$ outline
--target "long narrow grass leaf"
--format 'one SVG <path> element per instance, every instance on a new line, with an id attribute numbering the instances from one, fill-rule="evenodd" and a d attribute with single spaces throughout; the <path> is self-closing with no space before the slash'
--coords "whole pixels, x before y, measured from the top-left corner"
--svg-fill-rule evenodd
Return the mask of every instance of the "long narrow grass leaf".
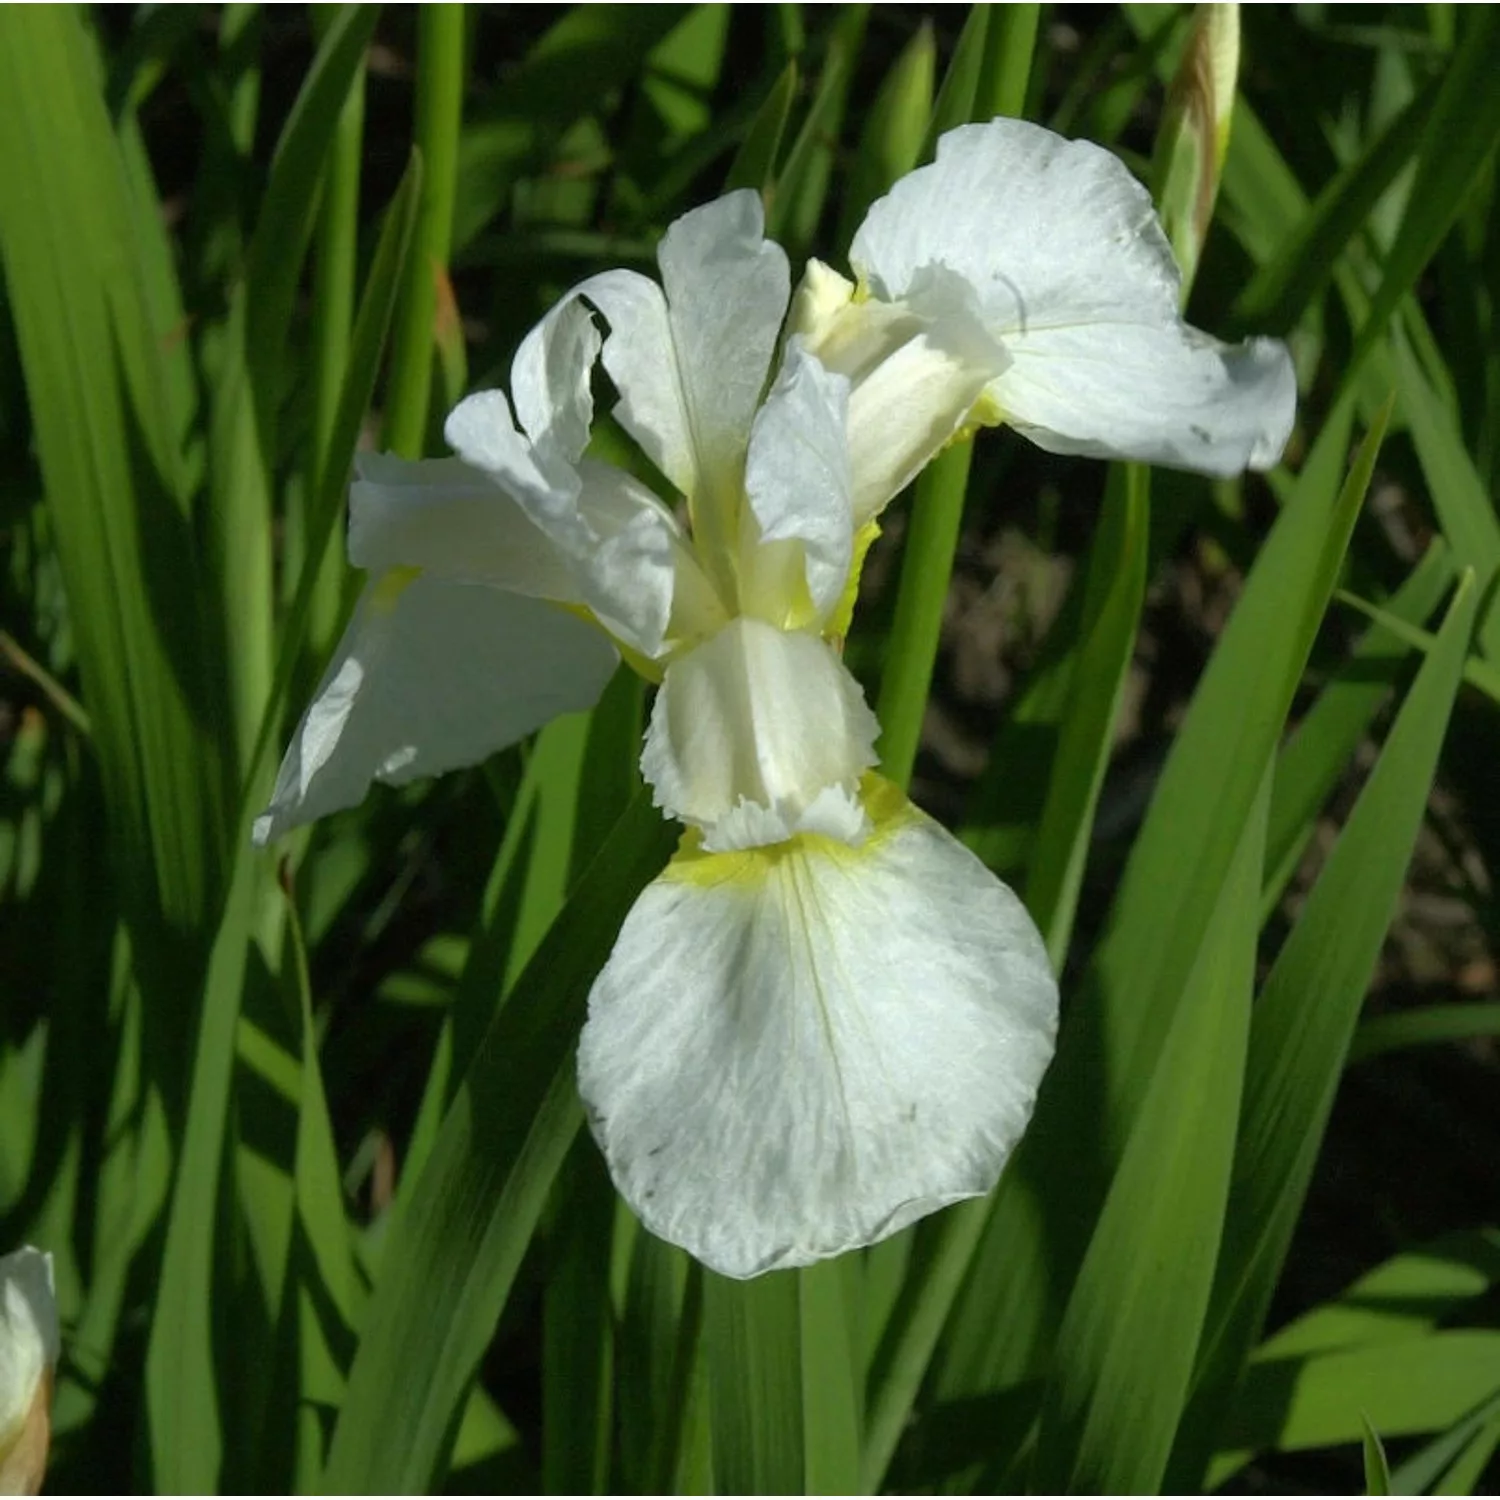
<path id="1" fill-rule="evenodd" d="M 1332 276 L 1335 265 L 1362 231 L 1371 211 L 1414 157 L 1428 119 L 1437 90 L 1426 88 L 1389 124 L 1358 159 L 1329 182 L 1292 234 L 1258 270 L 1236 299 L 1233 311 L 1235 326 L 1264 333 L 1288 333 Z"/>
<path id="2" fill-rule="evenodd" d="M 753 188 L 769 200 L 775 190 L 775 170 L 787 121 L 798 87 L 798 70 L 795 60 L 789 60 L 778 77 L 770 93 L 753 119 L 725 179 L 724 190 L 728 192 L 740 188 Z"/>
<path id="3" fill-rule="evenodd" d="M 1190 1382 L 1209 1296 L 1228 1195 L 1254 984 L 1269 772 L 1246 822 L 1129 1140 L 1083 1262 L 1057 1336 L 1034 1462 L 1033 1483 L 1041 1492 L 1154 1493 L 1159 1489 Z"/>
<path id="4" fill-rule="evenodd" d="M 1433 104 L 1401 226 L 1385 260 L 1381 282 L 1374 295 L 1350 363 L 1353 368 L 1382 335 L 1384 327 L 1452 226 L 1500 136 L 1500 93 L 1493 88 L 1494 69 L 1500 56 L 1500 14 L 1488 7 L 1473 12 L 1463 46 L 1457 49 Z"/>
<path id="5" fill-rule="evenodd" d="M 1252 1454 L 1268 1450 L 1293 1451 L 1361 1441 L 1365 1419 L 1389 1438 L 1432 1432 L 1449 1427 L 1493 1394 L 1500 1353 L 1500 1334 L 1492 1330 L 1446 1331 L 1419 1339 L 1251 1366 L 1238 1390 L 1207 1484 L 1216 1488 Z"/>
<path id="6" fill-rule="evenodd" d="M 413 254 L 407 266 L 394 338 L 383 447 L 412 459 L 420 455 L 426 430 L 435 346 L 438 276 L 446 275 L 452 233 L 463 95 L 464 14 L 462 6 L 444 3 L 424 6 L 418 17 L 418 69 L 416 85 L 416 144 L 422 155 L 424 167 Z"/>
<path id="7" fill-rule="evenodd" d="M 795 1272 L 773 1272 L 748 1281 L 735 1281 L 705 1272 L 704 1331 L 709 1386 L 715 1491 L 722 1494 L 799 1494 L 805 1492 L 804 1428 L 799 1281 Z"/>
<path id="8" fill-rule="evenodd" d="M 1027 1374 L 1050 1333 L 1143 1095 L 1251 806 L 1270 761 L 1338 572 L 1378 451 L 1384 423 L 1369 432 L 1344 485 L 1336 486 L 1343 436 L 1334 422 L 1307 463 L 1293 499 L 1267 538 L 1178 734 L 1111 910 L 1108 926 L 1071 1012 L 1065 1013 L 1057 1057 L 1043 1085 L 1030 1129 L 1004 1177 L 969 1288 L 954 1313 L 943 1378 L 943 1394 L 958 1395 L 1011 1383 Z M 1004 1340 L 989 1330 L 1007 1328 Z"/>
<path id="9" fill-rule="evenodd" d="M 328 459 L 309 509 L 304 562 L 282 632 L 276 670 L 248 766 L 244 798 L 258 797 L 256 783 L 279 726 L 281 709 L 305 640 L 319 573 L 312 561 L 326 551 L 340 516 L 354 448 L 367 413 L 395 303 L 401 272 L 408 256 L 421 177 L 421 158 L 413 156 L 389 207 L 365 286 L 355 324 L 334 428 L 328 444 Z"/>
<path id="10" fill-rule="evenodd" d="M 442 1476 L 455 1417 L 502 1309 L 549 1188 L 582 1120 L 571 1059 L 590 981 L 605 959 L 617 927 L 641 887 L 664 863 L 671 841 L 667 827 L 642 796 L 627 811 L 490 1029 L 444 1122 L 407 1211 L 385 1251 L 381 1277 L 369 1308 L 322 1483 L 336 1491 L 424 1492 Z"/>
<path id="11" fill-rule="evenodd" d="M 1500 569 L 1500 524 L 1495 507 L 1468 454 L 1459 425 L 1426 379 L 1408 343 L 1400 337 L 1393 340 L 1395 365 L 1400 377 L 1400 408 L 1408 420 L 1434 511 L 1454 552 L 1456 564 L 1473 568 L 1483 589 Z M 1500 666 L 1500 612 L 1487 607 L 1479 624 L 1479 639 L 1488 660 Z"/>
<path id="12" fill-rule="evenodd" d="M 226 907 L 209 959 L 185 1131 L 175 1177 L 145 1365 L 146 1399 L 153 1484 L 163 1492 L 213 1493 L 217 1488 L 223 1444 L 212 1339 L 214 1239 L 235 1053 L 235 1041 L 256 896 L 264 866 L 264 858 L 252 852 L 246 837 L 235 870 Z"/>
<path id="13" fill-rule="evenodd" d="M 1278 756 L 1267 842 L 1267 876 L 1263 904 L 1267 911 L 1275 905 L 1292 876 L 1314 832 L 1316 818 L 1345 771 L 1360 742 L 1393 692 L 1395 675 L 1410 655 L 1407 645 L 1393 632 L 1378 624 L 1360 638 L 1346 665 L 1330 680 Z M 1451 550 L 1436 538 L 1418 565 L 1387 602 L 1387 613 L 1410 624 L 1425 623 L 1452 584 L 1454 574 Z"/>
<path id="14" fill-rule="evenodd" d="M 823 1262 L 798 1272 L 805 1488 L 807 1494 L 849 1495 L 858 1491 L 860 1483 L 861 1373 L 852 1338 L 853 1293 L 859 1284 L 860 1267 L 854 1258 Z"/>
<path id="15" fill-rule="evenodd" d="M 1115 723 L 1133 654 L 1146 583 L 1149 534 L 1149 469 L 1134 465 L 1115 468 L 1091 553 L 1084 599 L 1084 618 L 1047 792 L 1025 888 L 1027 906 L 1045 935 L 1054 966 L 1061 970 L 1069 946 L 1097 805 L 1113 746 Z"/>
<path id="16" fill-rule="evenodd" d="M 1500 1002 L 1475 1001 L 1425 1005 L 1418 1008 L 1373 1017 L 1360 1024 L 1351 1045 L 1349 1059 L 1351 1064 L 1410 1047 L 1469 1041 L 1500 1036 Z"/>
<path id="17" fill-rule="evenodd" d="M 1255 1349 L 1254 1359 L 1279 1359 L 1415 1336 L 1461 1317 L 1464 1309 L 1500 1281 L 1500 1230 L 1462 1231 L 1400 1253 L 1364 1274 L 1335 1297 L 1312 1308 L 1279 1329 Z"/>
<path id="18" fill-rule="evenodd" d="M 1433 654 L 1428 658 L 1402 708 L 1379 760 L 1256 1004 L 1229 1216 L 1183 1444 L 1172 1471 L 1180 1483 L 1195 1483 L 1205 1441 L 1262 1324 L 1305 1194 L 1359 1010 L 1401 887 L 1426 802 L 1473 626 L 1477 591 L 1470 573 L 1461 583 Z"/>
<path id="19" fill-rule="evenodd" d="M 997 116 L 1024 117 L 1030 82 L 1032 65 L 1040 23 L 1041 7 L 1033 2 L 992 6 L 986 36 L 984 63 L 976 92 L 974 118 L 984 120 Z"/>
<path id="20" fill-rule="evenodd" d="M 63 581 L 68 595 L 83 692 L 105 788 L 110 838 L 141 961 L 148 964 L 185 944 L 195 965 L 222 894 L 227 808 L 222 700 L 183 491 L 181 458 L 159 352 L 170 331 L 152 326 L 133 238 L 125 175 L 103 103 L 93 45 L 78 12 L 63 7 L 9 11 L 0 16 L 0 60 L 7 106 L 0 114 L 0 244 Z M 178 971 L 168 981 L 179 993 L 197 977 Z"/>
<path id="21" fill-rule="evenodd" d="M 1384 1446 L 1376 1429 L 1362 1413 L 1363 1437 L 1362 1447 L 1365 1479 L 1365 1494 L 1373 1496 L 1383 1496 L 1392 1494 L 1392 1478 Z"/>
<path id="22" fill-rule="evenodd" d="M 1454 1475 L 1452 1470 L 1477 1456 L 1481 1469 L 1500 1438 L 1500 1385 L 1493 1394 L 1441 1435 L 1424 1446 L 1399 1465 L 1392 1476 L 1392 1492 L 1398 1494 L 1447 1493 L 1472 1493 L 1472 1481 L 1479 1477 L 1477 1473 Z M 1449 1488 L 1449 1476 L 1459 1482 Z"/>

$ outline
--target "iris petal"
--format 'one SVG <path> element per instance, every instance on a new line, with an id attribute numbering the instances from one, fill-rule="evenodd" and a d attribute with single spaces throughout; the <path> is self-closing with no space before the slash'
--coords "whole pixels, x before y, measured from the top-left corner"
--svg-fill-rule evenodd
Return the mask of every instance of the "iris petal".
<path id="1" fill-rule="evenodd" d="M 0 1258 L 0 1465 L 5 1457 L 5 1450 L 18 1438 L 47 1370 L 56 1365 L 60 1345 L 51 1256 L 26 1246 Z"/>
<path id="2" fill-rule="evenodd" d="M 820 796 L 831 787 L 852 793 L 861 774 L 872 764 L 878 726 L 859 687 L 830 646 L 814 634 L 781 631 L 759 620 L 741 617 L 670 666 L 654 704 L 641 767 L 664 811 L 703 829 L 710 849 L 775 842 L 793 835 L 816 802 L 822 827 L 833 810 Z M 842 822 L 845 837 L 860 837 L 864 821 L 849 802 L 853 815 Z"/>
<path id="3" fill-rule="evenodd" d="M 858 849 L 816 836 L 745 854 L 680 855 L 638 899 L 593 990 L 579 1054 L 579 1087 L 618 1189 L 647 1227 L 725 1275 L 740 1277 L 805 1264 L 878 1240 L 943 1205 L 990 1190 L 1029 1118 L 1037 1086 L 1052 1053 L 1058 994 L 1040 938 L 1019 900 L 948 834 L 886 784 L 876 784 L 873 835 Z"/>
<path id="4" fill-rule="evenodd" d="M 903 177 L 870 211 L 851 245 L 851 261 L 878 298 L 904 302 L 918 312 L 945 275 L 957 275 L 972 289 L 981 323 L 1013 359 L 986 391 L 999 414 L 1051 451 L 1134 459 L 1223 474 L 1276 463 L 1292 427 L 1296 395 L 1294 373 L 1285 347 L 1269 339 L 1228 347 L 1183 323 L 1179 315 L 1180 276 L 1148 194 L 1116 157 L 1091 143 L 1070 141 L 1025 121 L 997 120 L 950 131 L 940 142 L 936 162 Z"/>
<path id="5" fill-rule="evenodd" d="M 269 807 L 254 823 L 253 838 L 262 845 L 294 827 L 361 801 L 373 780 L 396 784 L 476 763 L 563 713 L 593 706 L 619 659 L 603 632 L 556 605 L 482 585 L 388 572 L 368 586 L 282 762 Z"/>

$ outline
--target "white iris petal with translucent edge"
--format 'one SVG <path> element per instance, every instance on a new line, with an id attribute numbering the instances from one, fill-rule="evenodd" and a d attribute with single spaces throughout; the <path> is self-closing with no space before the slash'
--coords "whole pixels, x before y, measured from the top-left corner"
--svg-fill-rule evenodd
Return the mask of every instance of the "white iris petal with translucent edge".
<path id="1" fill-rule="evenodd" d="M 862 837 L 866 824 L 854 795 L 860 775 L 875 763 L 874 744 L 879 727 L 859 687 L 831 647 L 817 635 L 782 631 L 757 619 L 742 617 L 669 666 L 654 704 L 641 764 L 662 810 L 703 830 L 710 849 L 778 842 L 814 825 L 850 840 Z"/>
<path id="2" fill-rule="evenodd" d="M 592 992 L 579 1052 L 579 1083 L 592 1126 L 621 1194 L 648 1228 L 725 1275 L 740 1277 L 807 1264 L 877 1240 L 946 1204 L 989 1191 L 1029 1119 L 1037 1086 L 1053 1052 L 1058 993 L 1041 940 L 1019 900 L 948 833 L 882 783 L 868 798 L 876 829 L 860 848 L 814 838 L 744 854 L 680 855 L 639 897 Z"/>
<path id="3" fill-rule="evenodd" d="M 253 837 L 261 845 L 294 827 L 360 802 L 374 779 L 395 785 L 476 763 L 565 712 L 591 708 L 617 665 L 618 655 L 601 630 L 556 605 L 493 587 L 394 571 L 369 584 L 282 762 L 269 806 L 254 824 Z"/>
<path id="4" fill-rule="evenodd" d="M 1131 459 L 1224 474 L 1275 464 L 1291 430 L 1296 398 L 1294 371 L 1284 345 L 1265 338 L 1227 346 L 1184 324 L 1179 313 L 1179 273 L 1147 192 L 1114 155 L 1087 142 L 1072 142 L 1025 121 L 997 120 L 953 130 L 940 139 L 936 162 L 908 174 L 872 206 L 851 246 L 850 258 L 869 301 L 844 302 L 828 277 L 799 297 L 800 327 L 813 349 L 837 370 L 868 357 L 868 342 L 850 330 L 863 318 L 889 320 L 871 308 L 898 306 L 936 326 L 954 317 L 953 278 L 970 289 L 975 316 L 1009 360 L 988 383 L 977 417 L 1008 422 L 1049 451 Z M 899 385 L 874 409 L 857 382 L 851 408 L 861 432 L 879 432 L 878 410 L 902 413 Z M 936 450 L 913 443 L 913 472 Z"/>
<path id="5" fill-rule="evenodd" d="M 9 1449 L 18 1439 L 47 1372 L 56 1366 L 60 1345 L 51 1256 L 28 1246 L 0 1258 L 0 1473 Z"/>

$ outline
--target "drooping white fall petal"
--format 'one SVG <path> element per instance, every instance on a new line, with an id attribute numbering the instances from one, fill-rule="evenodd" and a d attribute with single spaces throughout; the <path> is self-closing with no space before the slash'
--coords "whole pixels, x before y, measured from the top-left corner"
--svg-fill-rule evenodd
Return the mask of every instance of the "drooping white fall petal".
<path id="1" fill-rule="evenodd" d="M 395 785 L 476 763 L 560 715 L 593 706 L 617 664 L 618 655 L 601 630 L 554 604 L 478 583 L 404 574 L 397 569 L 369 584 L 283 760 L 268 808 L 254 823 L 253 838 L 262 845 L 294 827 L 360 802 L 374 779 Z"/>
<path id="2" fill-rule="evenodd" d="M 989 1191 L 1024 1128 L 1053 1047 L 1058 992 L 1040 938 L 1020 902 L 967 849 L 883 783 L 869 797 L 875 832 L 858 848 L 818 837 L 739 854 L 681 854 L 638 899 L 593 990 L 579 1054 L 579 1088 L 616 1185 L 646 1227 L 725 1275 L 740 1277 L 806 1264 L 878 1240 L 941 1206 Z"/>
<path id="3" fill-rule="evenodd" d="M 615 635 L 649 658 L 657 654 L 667 630 L 676 590 L 683 578 L 691 583 L 697 570 L 681 527 L 644 485 L 622 471 L 584 458 L 576 467 L 576 511 L 588 526 L 589 543 L 584 559 L 574 558 L 548 536 L 488 474 L 456 458 L 412 462 L 389 455 L 358 454 L 350 497 L 348 553 L 351 564 L 376 576 L 392 569 L 417 569 L 434 578 L 482 584 L 560 603 L 588 606 Z"/>
<path id="4" fill-rule="evenodd" d="M 498 489 L 491 477 L 457 459 L 410 461 L 388 454 L 360 453 L 355 457 L 355 477 L 351 487 L 347 547 L 350 564 L 375 576 L 397 568 L 416 569 L 457 582 L 477 582 L 563 603 L 582 602 L 578 584 L 563 555 L 515 502 Z"/>
<path id="5" fill-rule="evenodd" d="M 45 1459 L 49 1426 L 48 1405 L 50 1377 L 59 1357 L 60 1339 L 50 1254 L 26 1247 L 0 1258 L 0 1493 L 36 1493 Z"/>
<path id="6" fill-rule="evenodd" d="M 952 316 L 954 276 L 973 291 L 978 318 L 1010 359 L 985 389 L 990 411 L 1051 451 L 1133 459 L 1225 475 L 1275 464 L 1290 432 L 1295 406 L 1295 377 L 1284 345 L 1265 338 L 1230 347 L 1185 324 L 1178 313 L 1179 273 L 1146 191 L 1115 156 L 1087 142 L 1070 141 L 1026 121 L 998 120 L 957 128 L 940 139 L 936 162 L 906 175 L 872 206 L 851 247 L 850 260 L 873 299 L 936 318 Z"/>

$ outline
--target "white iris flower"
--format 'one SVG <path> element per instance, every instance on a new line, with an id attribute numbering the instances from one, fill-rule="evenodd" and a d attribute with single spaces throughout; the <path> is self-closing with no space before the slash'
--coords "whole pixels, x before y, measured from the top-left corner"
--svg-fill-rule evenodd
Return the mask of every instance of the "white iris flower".
<path id="1" fill-rule="evenodd" d="M 871 208 L 850 247 L 857 285 L 813 260 L 800 287 L 792 322 L 822 363 L 851 377 L 850 444 L 862 459 L 873 495 L 905 484 L 961 426 L 1006 423 L 1051 452 L 1128 459 L 1225 475 L 1276 464 L 1292 427 L 1296 395 L 1294 372 L 1284 344 L 1264 338 L 1229 347 L 1184 323 L 1179 314 L 1180 274 L 1147 192 L 1110 152 L 1022 121 L 1001 119 L 955 129 L 939 140 L 935 163 L 908 174 Z"/>
<path id="2" fill-rule="evenodd" d="M 50 1255 L 27 1247 L 0 1258 L 0 1494 L 35 1494 L 39 1488 L 49 1444 L 51 1384 L 59 1353 L 59 1332 Z"/>
<path id="3" fill-rule="evenodd" d="M 689 826 L 681 851 L 638 899 L 593 990 L 579 1052 L 579 1087 L 618 1188 L 648 1228 L 733 1277 L 805 1264 L 878 1239 L 945 1204 L 990 1190 L 1025 1125 L 1053 1044 L 1058 994 L 1041 939 L 1017 898 L 949 834 L 873 773 L 878 726 L 839 652 L 878 511 L 960 429 L 1004 417 L 1049 446 L 1227 468 L 1274 460 L 1290 422 L 1290 373 L 1279 345 L 1227 351 L 1179 323 L 1169 256 L 1143 193 L 1107 154 L 1000 122 L 945 137 L 937 166 L 908 176 L 871 213 L 854 244 L 859 289 L 813 263 L 788 324 L 790 277 L 785 253 L 764 238 L 759 197 L 737 192 L 678 219 L 659 246 L 660 285 L 635 272 L 609 271 L 576 286 L 525 339 L 512 366 L 511 392 L 474 395 L 452 412 L 445 432 L 459 459 L 419 464 L 363 458 L 351 493 L 350 556 L 372 579 L 284 763 L 257 840 L 359 799 L 372 778 L 398 782 L 480 759 L 562 711 L 594 702 L 620 654 L 659 685 L 641 764 L 660 808 Z M 631 475 L 586 457 L 596 361 L 620 393 L 615 415 L 679 502 L 671 508 Z M 992 178 L 1009 179 L 1030 221 L 993 223 Z M 1046 203 L 1048 161 L 1061 162 L 1060 203 Z"/>

